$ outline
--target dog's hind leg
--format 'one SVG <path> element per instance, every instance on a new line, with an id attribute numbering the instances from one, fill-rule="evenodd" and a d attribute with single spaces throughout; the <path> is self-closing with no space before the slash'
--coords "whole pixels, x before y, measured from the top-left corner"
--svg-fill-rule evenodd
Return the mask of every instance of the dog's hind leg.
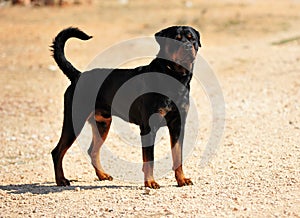
<path id="1" fill-rule="evenodd" d="M 62 163 L 64 155 L 71 146 L 76 139 L 76 135 L 74 131 L 72 116 L 72 99 L 73 93 L 72 88 L 70 88 L 66 91 L 65 95 L 64 104 L 64 118 L 61 136 L 59 141 L 56 147 L 51 152 L 54 165 L 55 175 L 56 184 L 59 186 L 69 186 L 70 184 L 69 180 L 66 179 L 64 175 L 63 169 L 63 165 Z M 87 117 L 80 117 L 83 119 L 78 119 L 78 121 L 76 125 L 78 131 L 82 129 L 84 125 L 86 118 Z"/>
<path id="2" fill-rule="evenodd" d="M 75 140 L 76 138 L 72 128 L 72 125 L 69 124 L 69 120 L 65 119 L 63 126 L 61 137 L 56 147 L 53 149 L 52 154 L 53 161 L 54 165 L 55 175 L 56 184 L 59 186 L 69 186 L 70 184 L 69 180 L 67 180 L 64 176 L 63 168 L 62 164 L 63 158 L 68 149 L 69 149 Z"/>
<path id="3" fill-rule="evenodd" d="M 95 115 L 95 120 L 92 120 L 91 124 L 93 135 L 93 140 L 89 149 L 88 152 L 91 159 L 92 164 L 95 169 L 96 174 L 101 182 L 101 180 L 112 180 L 114 179 L 109 175 L 110 174 L 105 173 L 101 165 L 100 156 L 100 150 L 108 134 L 110 127 L 112 119 L 111 117 L 107 118 L 105 118 L 100 115 Z"/>

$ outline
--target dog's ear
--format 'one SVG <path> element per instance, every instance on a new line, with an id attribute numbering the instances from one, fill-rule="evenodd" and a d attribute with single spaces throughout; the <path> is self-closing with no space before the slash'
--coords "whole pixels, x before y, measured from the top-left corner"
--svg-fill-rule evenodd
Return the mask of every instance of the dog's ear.
<path id="1" fill-rule="evenodd" d="M 172 26 L 170 27 L 169 27 L 160 31 L 155 34 L 155 38 L 159 45 L 163 45 L 164 41 L 165 43 L 165 38 L 172 38 L 172 39 L 174 38 L 176 34 L 174 33 L 178 27 L 179 26 Z"/>
<path id="2" fill-rule="evenodd" d="M 168 37 L 167 36 L 167 32 L 165 28 L 164 30 L 162 30 L 158 32 L 155 34 L 155 38 L 159 45 L 160 45 L 164 44 L 165 40 L 164 38 Z"/>
<path id="3" fill-rule="evenodd" d="M 155 38 L 160 37 L 164 37 L 165 33 L 164 34 L 164 30 L 162 30 L 160 31 L 155 34 Z"/>
<path id="4" fill-rule="evenodd" d="M 198 31 L 194 29 L 192 30 L 196 33 L 197 37 L 197 42 L 199 47 L 201 47 L 200 39 L 200 35 Z"/>

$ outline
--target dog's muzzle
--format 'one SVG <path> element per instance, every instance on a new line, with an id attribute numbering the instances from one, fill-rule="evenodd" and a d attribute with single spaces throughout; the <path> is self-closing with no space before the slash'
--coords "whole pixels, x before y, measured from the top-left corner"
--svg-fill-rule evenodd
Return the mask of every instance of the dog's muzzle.
<path id="1" fill-rule="evenodd" d="M 185 42 L 183 45 L 184 49 L 188 51 L 192 50 L 193 49 L 193 45 L 189 42 Z"/>

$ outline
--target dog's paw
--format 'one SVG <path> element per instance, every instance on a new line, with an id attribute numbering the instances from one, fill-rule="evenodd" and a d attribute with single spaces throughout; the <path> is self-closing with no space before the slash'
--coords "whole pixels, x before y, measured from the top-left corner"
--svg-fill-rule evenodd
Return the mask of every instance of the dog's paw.
<path id="1" fill-rule="evenodd" d="M 57 186 L 70 186 L 70 181 L 68 179 L 64 178 L 59 178 L 61 179 L 56 179 L 56 182 Z"/>
<path id="2" fill-rule="evenodd" d="M 149 180 L 151 181 L 145 181 L 144 183 L 146 188 L 147 187 L 154 189 L 159 189 L 160 187 L 160 185 L 156 182 L 153 180 Z"/>
<path id="3" fill-rule="evenodd" d="M 190 178 L 180 178 L 182 179 L 178 179 L 177 182 L 177 183 L 179 187 L 193 185 L 193 183 Z"/>
<path id="4" fill-rule="evenodd" d="M 111 181 L 113 180 L 113 177 L 106 173 L 102 172 L 98 172 L 96 173 L 100 181 L 108 180 Z"/>

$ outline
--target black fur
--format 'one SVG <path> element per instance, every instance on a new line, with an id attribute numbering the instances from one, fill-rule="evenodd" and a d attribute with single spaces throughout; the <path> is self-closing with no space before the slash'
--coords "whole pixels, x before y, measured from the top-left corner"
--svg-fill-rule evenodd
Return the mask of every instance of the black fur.
<path id="1" fill-rule="evenodd" d="M 62 31 L 57 35 L 53 41 L 52 47 L 53 55 L 54 58 L 59 67 L 72 83 L 77 81 L 79 77 L 81 72 L 76 69 L 71 63 L 67 61 L 65 57 L 64 50 L 65 42 L 70 38 L 74 37 L 83 40 L 88 40 L 92 38 L 92 36 L 89 36 L 77 28 L 69 28 Z"/>

